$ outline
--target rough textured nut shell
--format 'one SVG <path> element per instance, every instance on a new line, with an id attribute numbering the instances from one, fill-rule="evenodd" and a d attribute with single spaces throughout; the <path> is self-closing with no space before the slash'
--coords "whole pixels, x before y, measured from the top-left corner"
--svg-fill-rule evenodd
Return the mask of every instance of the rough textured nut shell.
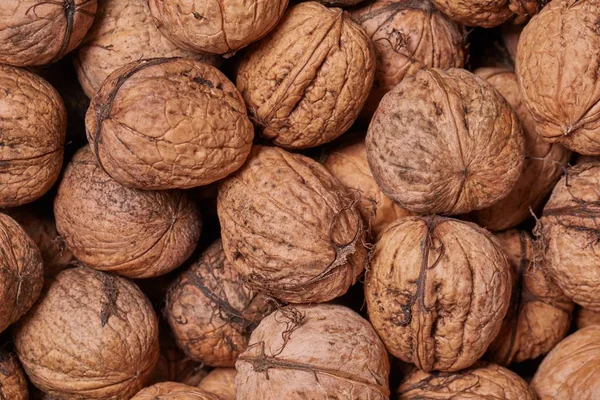
<path id="1" fill-rule="evenodd" d="M 576 326 L 577 329 L 581 329 L 591 325 L 600 325 L 600 311 L 593 311 L 585 308 L 581 308 L 577 311 Z"/>
<path id="2" fill-rule="evenodd" d="M 486 28 L 496 27 L 514 17 L 516 23 L 524 22 L 538 11 L 540 1 L 536 0 L 432 0 L 437 8 L 454 20 L 468 26 L 478 26 Z"/>
<path id="3" fill-rule="evenodd" d="M 128 398 L 141 389 L 150 375 L 159 357 L 158 330 L 157 318 L 148 300 L 137 287 L 126 279 L 85 268 L 73 268 L 61 272 L 56 277 L 49 280 L 40 299 L 32 309 L 17 325 L 14 336 L 16 352 L 30 379 L 38 388 L 58 399 L 107 399 Z"/>
<path id="4" fill-rule="evenodd" d="M 251 148 L 254 133 L 252 124 L 247 116 L 244 101 L 234 85 L 218 69 L 193 59 L 172 58 L 168 59 L 154 59 L 131 63 L 110 75 L 92 100 L 86 116 L 86 130 L 91 147 L 102 167 L 112 178 L 125 185 L 142 189 L 161 190 L 175 188 L 187 188 L 204 185 L 224 178 L 243 164 Z"/>
<path id="5" fill-rule="evenodd" d="M 262 127 L 263 135 L 282 147 L 298 149 L 313 147 L 329 142 L 348 130 L 359 114 L 371 89 L 375 70 L 375 57 L 372 43 L 362 28 L 340 9 L 331 9 L 314 2 L 304 2 L 290 8 L 276 28 L 264 39 L 251 49 L 241 61 L 237 74 L 237 85 L 258 125 Z"/>
<path id="6" fill-rule="evenodd" d="M 363 271 L 366 258 L 365 237 L 362 219 L 355 205 L 356 201 L 339 182 L 322 166 L 311 159 L 278 148 L 255 146 L 244 167 L 220 185 L 218 199 L 218 210 L 225 256 L 252 288 L 259 289 L 283 301 L 295 303 L 311 303 L 328 301 L 345 293 Z"/>
<path id="7" fill-rule="evenodd" d="M 484 354 L 488 346 L 498 333 L 510 301 L 511 284 L 507 259 L 493 237 L 486 231 L 473 224 L 447 218 L 433 217 L 405 217 L 389 226 L 381 235 L 375 247 L 365 285 L 365 296 L 370 320 L 390 352 L 403 361 L 413 363 L 422 370 L 456 371 L 469 367 Z"/>
<path id="8" fill-rule="evenodd" d="M 62 165 L 67 118 L 63 101 L 52 86 L 40 77 L 24 70 L 0 64 L 0 183 L 0 208 L 13 207 L 34 201 L 47 192 L 58 178 Z"/>
<path id="9" fill-rule="evenodd" d="M 538 210 L 561 176 L 572 154 L 559 143 L 552 144 L 545 141 L 535 130 L 536 124 L 531 114 L 521 99 L 516 76 L 512 71 L 500 68 L 482 68 L 475 71 L 475 74 L 493 85 L 505 98 L 515 111 L 521 123 L 523 129 L 525 148 L 525 159 L 521 176 L 507 196 L 491 206 L 481 210 L 473 212 L 470 217 L 481 226 L 493 231 L 505 230 L 516 226 L 531 216 L 531 210 Z"/>
<path id="10" fill-rule="evenodd" d="M 560 143 L 568 148 L 583 154 L 600 155 L 600 79 L 597 71 L 600 60 L 600 52 L 595 50 L 600 47 L 600 30 L 597 17 L 600 12 L 600 1 L 596 0 L 575 1 L 571 0 L 553 0 L 526 26 L 521 35 L 517 53 L 517 74 L 523 99 L 538 123 L 537 130 L 547 141 Z"/>
<path id="11" fill-rule="evenodd" d="M 252 335 L 249 347 L 239 358 L 236 364 L 236 388 L 238 398 L 248 400 L 269 400 L 292 399 L 318 400 L 326 398 L 336 398 L 342 400 L 364 399 L 383 400 L 389 398 L 388 378 L 390 367 L 385 348 L 369 323 L 353 311 L 343 306 L 331 305 L 301 305 L 284 307 L 265 318 Z"/>
<path id="12" fill-rule="evenodd" d="M 236 393 L 235 382 L 236 372 L 235 368 L 217 368 L 209 373 L 200 383 L 198 387 L 219 396 L 223 400 L 236 400 Z"/>
<path id="13" fill-rule="evenodd" d="M 200 259 L 193 263 L 189 269 L 181 274 L 171 286 L 166 298 L 165 314 L 179 346 L 191 358 L 208 366 L 234 366 L 236 358 L 247 346 L 251 331 L 255 328 L 263 317 L 272 311 L 272 307 L 265 296 L 245 287 L 241 277 L 225 258 L 220 240 L 213 244 L 205 251 Z"/>
<path id="14" fill-rule="evenodd" d="M 146 388 L 137 393 L 131 400 L 223 400 L 218 396 L 198 388 L 175 382 L 162 382 Z"/>
<path id="15" fill-rule="evenodd" d="M 366 140 L 368 161 L 375 179 L 384 193 L 410 211 L 421 213 L 459 214 L 488 207 L 508 194 L 520 176 L 524 158 L 524 142 L 519 122 L 515 113 L 501 95 L 488 83 L 464 70 L 452 69 L 446 72 L 436 69 L 425 69 L 404 80 L 384 97 L 370 124 Z"/>
<path id="16" fill-rule="evenodd" d="M 78 260 L 96 269 L 136 278 L 162 275 L 180 266 L 194 252 L 200 233 L 200 214 L 186 193 L 179 191 L 143 191 L 122 186 L 103 172 L 89 148 L 85 147 L 76 154 L 66 170 L 55 200 L 54 209 L 57 227 L 67 246 Z"/>
<path id="17" fill-rule="evenodd" d="M 0 399 L 11 400 L 29 400 L 27 381 L 20 365 L 14 354 L 1 349 L 0 350 Z"/>

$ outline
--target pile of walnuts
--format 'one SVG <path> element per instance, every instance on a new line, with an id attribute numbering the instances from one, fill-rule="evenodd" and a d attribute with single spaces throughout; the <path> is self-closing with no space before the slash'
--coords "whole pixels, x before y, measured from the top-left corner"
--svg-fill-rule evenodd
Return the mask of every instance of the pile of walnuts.
<path id="1" fill-rule="evenodd" d="M 388 400 L 415 399 L 600 400 L 600 50 L 600 0 L 244 0 L 0 0 L 0 399 L 164 400 Z"/>

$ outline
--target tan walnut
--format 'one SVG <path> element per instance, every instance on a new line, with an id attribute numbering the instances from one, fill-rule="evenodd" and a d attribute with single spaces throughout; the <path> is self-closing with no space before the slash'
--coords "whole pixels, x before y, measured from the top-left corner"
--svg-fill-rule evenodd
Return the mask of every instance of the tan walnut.
<path id="1" fill-rule="evenodd" d="M 202 380 L 198 386 L 200 388 L 217 395 L 223 400 L 236 400 L 236 393 L 235 384 L 236 370 L 233 368 L 217 368 L 212 371 Z"/>
<path id="2" fill-rule="evenodd" d="M 223 400 L 216 395 L 199 388 L 175 382 L 161 382 L 146 388 L 137 393 L 131 400 Z"/>
<path id="3" fill-rule="evenodd" d="M 437 8 L 454 20 L 468 26 L 477 26 L 487 28 L 492 28 L 512 19 L 516 23 L 520 23 L 524 22 L 536 13 L 539 8 L 540 0 L 432 0 Z"/>
<path id="4" fill-rule="evenodd" d="M 29 400 L 28 388 L 28 384 L 22 369 L 16 356 L 11 352 L 0 349 L 0 398 L 8 400 Z"/>

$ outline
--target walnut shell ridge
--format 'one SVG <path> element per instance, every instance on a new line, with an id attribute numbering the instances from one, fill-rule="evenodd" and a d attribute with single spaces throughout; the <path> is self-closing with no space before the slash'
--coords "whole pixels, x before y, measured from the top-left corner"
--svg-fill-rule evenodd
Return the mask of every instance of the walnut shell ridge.
<path id="1" fill-rule="evenodd" d="M 8 400 L 29 400 L 28 388 L 28 384 L 23 371 L 16 356 L 11 352 L 0 349 L 0 398 Z"/>
<path id="2" fill-rule="evenodd" d="M 437 8 L 454 20 L 468 26 L 477 26 L 487 28 L 491 28 L 499 25 L 509 20 L 513 19 L 515 23 L 520 23 L 524 22 L 538 12 L 540 1 L 536 0 L 432 0 Z"/>
<path id="3" fill-rule="evenodd" d="M 198 386 L 200 388 L 217 395 L 223 400 L 236 400 L 236 395 L 235 382 L 236 372 L 235 368 L 217 368 L 212 371 L 202 380 Z"/>
<path id="4" fill-rule="evenodd" d="M 146 388 L 137 393 L 131 400 L 223 400 L 216 395 L 199 388 L 175 382 L 161 382 Z"/>

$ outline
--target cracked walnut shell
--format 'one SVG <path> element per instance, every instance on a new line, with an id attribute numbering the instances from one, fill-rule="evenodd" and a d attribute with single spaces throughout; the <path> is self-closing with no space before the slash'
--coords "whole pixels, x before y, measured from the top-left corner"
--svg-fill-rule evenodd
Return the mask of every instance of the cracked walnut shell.
<path id="1" fill-rule="evenodd" d="M 29 400 L 28 388 L 28 384 L 19 362 L 13 353 L 0 349 L 0 399 L 13 400 Z"/>
<path id="2" fill-rule="evenodd" d="M 477 26 L 487 28 L 492 28 L 512 19 L 518 24 L 524 22 L 538 11 L 540 0 L 432 0 L 437 8 L 454 20 L 468 26 Z"/>
<path id="3" fill-rule="evenodd" d="M 199 388 L 176 382 L 161 382 L 153 385 L 142 390 L 134 396 L 131 400 L 223 400 L 216 395 Z"/>
<path id="4" fill-rule="evenodd" d="M 212 371 L 202 380 L 198 386 L 200 388 L 217 395 L 223 400 L 236 400 L 236 393 L 235 382 L 236 372 L 235 368 L 217 368 Z"/>

